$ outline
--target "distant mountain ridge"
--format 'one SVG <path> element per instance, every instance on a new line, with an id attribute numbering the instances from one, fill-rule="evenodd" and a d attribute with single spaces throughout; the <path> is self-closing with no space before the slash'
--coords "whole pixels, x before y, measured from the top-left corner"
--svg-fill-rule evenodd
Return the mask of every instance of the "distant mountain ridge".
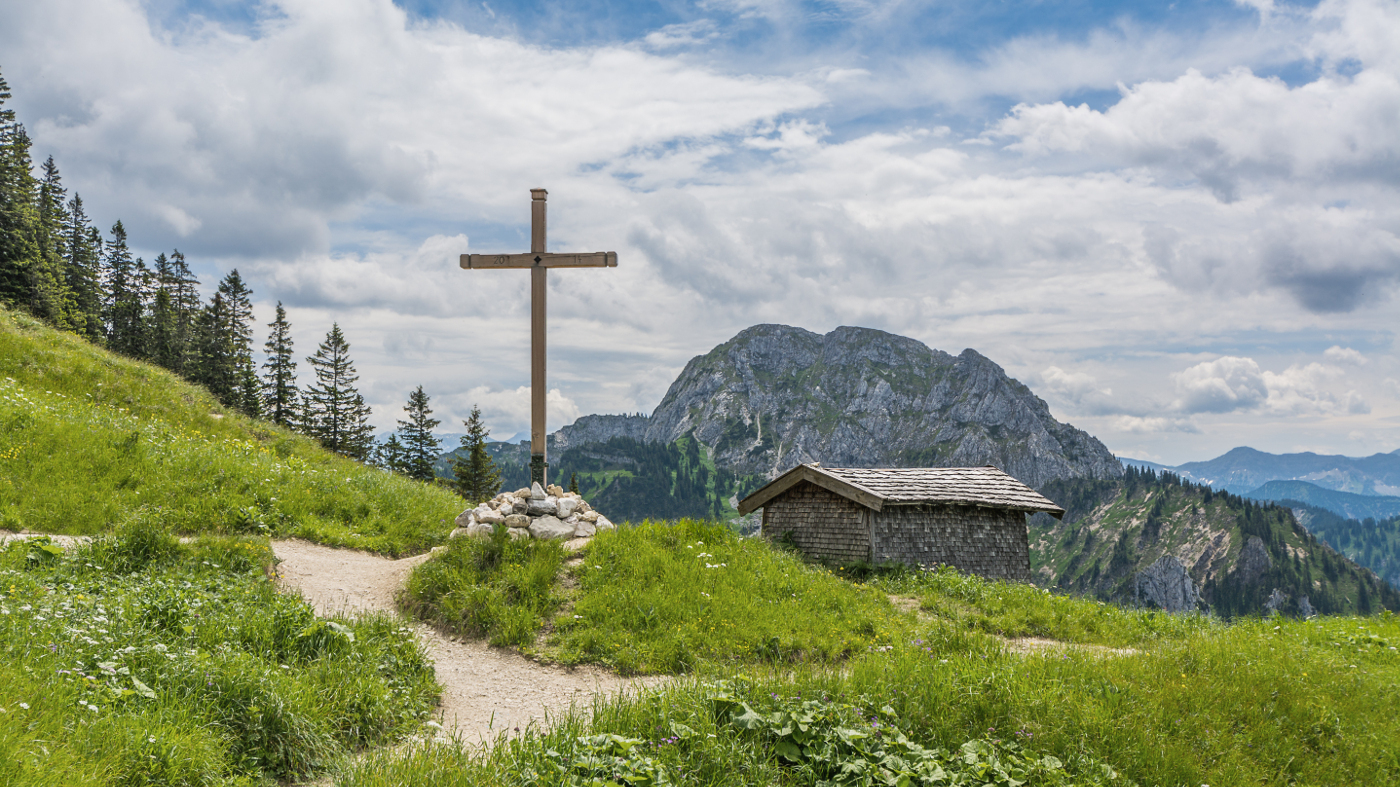
<path id="1" fill-rule="evenodd" d="M 1242 496 L 1247 498 L 1277 502 L 1293 501 L 1329 510 L 1345 518 L 1360 520 L 1368 518 L 1387 519 L 1400 515 L 1400 496 L 1369 496 L 1327 489 L 1308 482 L 1274 480 Z"/>
<path id="2" fill-rule="evenodd" d="M 1237 447 L 1214 459 L 1184 463 L 1175 467 L 1141 460 L 1125 458 L 1121 460 L 1125 465 L 1170 471 L 1192 482 L 1206 484 L 1217 490 L 1246 495 L 1272 481 L 1303 481 L 1324 489 L 1366 496 L 1400 496 L 1400 450 L 1363 457 L 1352 457 L 1311 453 L 1273 454 L 1246 447 Z"/>
<path id="3" fill-rule="evenodd" d="M 551 450 L 565 450 L 621 438 L 648 444 L 669 444 L 689 435 L 705 446 L 715 466 L 737 476 L 774 476 L 800 463 L 816 461 L 839 466 L 997 466 L 1034 488 L 1057 478 L 1118 478 L 1123 467 L 1101 442 L 1081 430 L 1053 419 L 1045 402 L 991 361 L 970 348 L 955 357 L 908 338 L 869 328 L 841 327 L 825 335 L 790 326 L 766 324 L 749 328 L 688 363 L 651 416 L 586 416 L 551 436 Z"/>

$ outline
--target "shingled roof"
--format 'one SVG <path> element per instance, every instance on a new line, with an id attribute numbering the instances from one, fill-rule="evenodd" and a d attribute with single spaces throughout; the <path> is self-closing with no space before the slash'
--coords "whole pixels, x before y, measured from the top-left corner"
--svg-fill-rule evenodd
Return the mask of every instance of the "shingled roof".
<path id="1" fill-rule="evenodd" d="M 877 511 L 888 505 L 907 505 L 937 503 L 979 506 L 1030 512 L 1046 512 L 1059 519 L 1064 513 L 1063 509 L 1009 475 L 992 466 L 960 468 L 827 468 L 814 464 L 799 465 L 740 501 L 737 509 L 743 515 L 761 507 L 800 482 L 807 481 Z"/>

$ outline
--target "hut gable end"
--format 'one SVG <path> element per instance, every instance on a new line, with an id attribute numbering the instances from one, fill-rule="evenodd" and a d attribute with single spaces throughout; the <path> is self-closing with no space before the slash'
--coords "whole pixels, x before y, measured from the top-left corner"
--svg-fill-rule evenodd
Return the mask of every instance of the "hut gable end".
<path id="1" fill-rule="evenodd" d="M 770 501 L 763 509 L 762 533 L 773 541 L 788 537 L 798 549 L 811 557 L 832 562 L 870 561 L 870 526 L 867 508 L 844 497 L 810 482 L 801 481 Z"/>

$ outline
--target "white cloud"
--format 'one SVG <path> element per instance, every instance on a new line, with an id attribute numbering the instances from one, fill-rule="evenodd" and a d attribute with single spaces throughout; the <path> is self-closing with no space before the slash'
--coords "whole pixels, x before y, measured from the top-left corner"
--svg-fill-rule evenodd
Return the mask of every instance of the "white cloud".
<path id="1" fill-rule="evenodd" d="M 523 386 L 508 390 L 496 389 L 486 386 L 478 386 L 464 392 L 444 394 L 441 398 L 442 404 L 455 412 L 469 413 L 473 405 L 481 407 L 483 419 L 495 439 L 502 440 L 507 439 L 518 431 L 528 431 L 530 423 L 531 394 L 529 386 Z M 563 395 L 559 388 L 551 388 L 546 397 L 546 419 L 549 431 L 553 431 L 564 425 L 571 423 L 583 414 L 575 402 Z M 453 431 L 459 431 L 457 423 L 452 423 Z"/>
<path id="2" fill-rule="evenodd" d="M 668 25 L 645 36 L 644 40 L 647 45 L 655 49 L 666 49 L 703 44 L 718 37 L 718 28 L 712 20 L 702 19 L 690 22 Z"/>
<path id="3" fill-rule="evenodd" d="M 1144 416 L 1120 415 L 1111 419 L 1112 428 L 1116 431 L 1131 434 L 1167 433 L 1172 432 L 1195 434 L 1201 432 L 1195 423 L 1188 418 L 1156 416 Z"/>
<path id="4" fill-rule="evenodd" d="M 1323 352 L 1326 359 L 1335 363 L 1341 363 L 1359 367 L 1364 366 L 1368 363 L 1368 359 L 1360 352 L 1351 348 L 1344 348 L 1338 345 L 1334 345 Z"/>
<path id="5" fill-rule="evenodd" d="M 1292 365 L 1280 373 L 1264 370 L 1251 358 L 1227 356 L 1210 361 L 1199 363 L 1173 376 L 1178 396 L 1173 408 L 1188 413 L 1224 413 L 1238 411 L 1262 410 L 1274 415 L 1346 414 L 1363 414 L 1371 412 L 1369 405 L 1355 389 L 1339 393 L 1334 390 L 1345 375 L 1338 367 L 1314 363 Z"/>
<path id="6" fill-rule="evenodd" d="M 1203 362 L 1173 375 L 1178 397 L 1175 408 L 1192 413 L 1220 413 L 1259 407 L 1269 399 L 1269 390 L 1258 365 L 1253 359 L 1228 356 L 1211 361 Z"/>

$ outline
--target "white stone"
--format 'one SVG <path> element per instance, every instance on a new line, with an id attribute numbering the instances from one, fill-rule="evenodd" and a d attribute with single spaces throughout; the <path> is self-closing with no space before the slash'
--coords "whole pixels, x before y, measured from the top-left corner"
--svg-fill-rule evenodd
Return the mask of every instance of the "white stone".
<path id="1" fill-rule="evenodd" d="M 546 496 L 546 492 L 538 482 L 533 482 L 530 493 L 531 499 L 543 500 Z"/>
<path id="2" fill-rule="evenodd" d="M 505 518 L 502 514 L 496 511 L 487 509 L 483 514 L 479 508 L 476 513 L 476 519 L 478 523 L 492 525 L 504 522 Z"/>
<path id="3" fill-rule="evenodd" d="M 557 500 L 557 515 L 562 519 L 566 519 L 573 515 L 577 508 L 579 502 L 577 498 L 566 496 Z"/>
<path id="4" fill-rule="evenodd" d="M 548 514 L 535 519 L 528 529 L 531 536 L 542 540 L 551 539 L 555 540 L 573 538 L 573 528 L 567 525 L 556 517 Z"/>
<path id="5" fill-rule="evenodd" d="M 573 535 L 577 538 L 587 537 L 591 537 L 595 535 L 597 530 L 596 526 L 592 523 L 576 519 L 574 520 L 576 522 Z"/>
<path id="6" fill-rule="evenodd" d="M 566 541 L 563 545 L 563 547 L 570 552 L 577 552 L 586 546 L 592 540 L 589 538 L 576 538 Z"/>
<path id="7" fill-rule="evenodd" d="M 474 515 L 474 510 L 468 509 L 457 516 L 454 523 L 458 528 L 462 528 L 467 527 L 476 521 Z"/>
<path id="8" fill-rule="evenodd" d="M 590 504 L 580 498 L 578 510 L 582 512 L 588 512 L 593 510 Z"/>
<path id="9" fill-rule="evenodd" d="M 481 523 L 477 523 L 467 529 L 466 535 L 470 537 L 482 540 L 489 540 L 494 532 L 494 528 L 489 525 Z"/>
<path id="10" fill-rule="evenodd" d="M 592 523 L 597 521 L 600 515 L 595 511 L 587 510 L 577 515 L 583 520 Z"/>
<path id="11" fill-rule="evenodd" d="M 513 513 L 505 517 L 505 524 L 512 528 L 527 528 L 530 523 L 530 517 L 524 514 L 517 514 Z"/>
<path id="12" fill-rule="evenodd" d="M 514 493 L 517 498 L 522 499 L 529 499 L 532 495 L 532 489 L 527 487 L 528 488 L 522 488 L 518 490 Z"/>
<path id="13" fill-rule="evenodd" d="M 594 524 L 597 531 L 601 532 L 607 530 L 611 530 L 615 529 L 615 525 L 609 521 L 606 517 L 599 515 Z"/>

